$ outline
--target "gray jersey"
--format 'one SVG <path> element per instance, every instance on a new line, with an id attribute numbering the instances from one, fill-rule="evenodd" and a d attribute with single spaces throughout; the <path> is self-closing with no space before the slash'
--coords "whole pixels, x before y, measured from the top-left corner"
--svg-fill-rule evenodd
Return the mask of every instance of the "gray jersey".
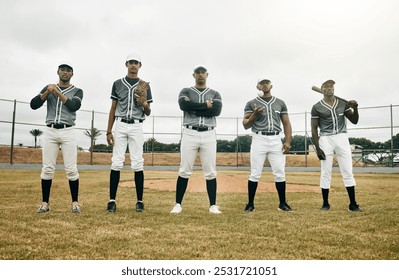
<path id="1" fill-rule="evenodd" d="M 320 136 L 331 135 L 341 133 L 347 133 L 345 112 L 351 109 L 347 103 L 337 99 L 336 98 L 332 106 L 328 105 L 323 99 L 317 103 L 312 107 L 311 116 L 312 119 L 318 119 L 319 123 L 318 124 L 320 131 Z"/>
<path id="2" fill-rule="evenodd" d="M 273 96 L 267 101 L 259 97 L 257 97 L 247 103 L 244 109 L 244 114 L 253 114 L 255 106 L 258 107 L 265 107 L 262 115 L 258 116 L 253 123 L 252 128 L 252 132 L 256 133 L 260 131 L 269 132 L 281 132 L 281 115 L 288 114 L 287 106 L 284 101 Z"/>
<path id="3" fill-rule="evenodd" d="M 143 120 L 145 119 L 145 115 L 143 107 L 138 105 L 135 100 L 134 93 L 140 79 L 138 78 L 133 78 L 125 77 L 116 81 L 115 81 L 112 88 L 111 99 L 116 100 L 117 104 L 115 113 L 115 117 L 119 117 L 127 119 L 134 119 Z M 147 103 L 153 103 L 150 86 L 147 92 Z"/>
<path id="4" fill-rule="evenodd" d="M 35 96 L 31 101 L 31 109 L 39 109 L 47 100 L 47 109 L 46 124 L 63 124 L 75 126 L 76 112 L 81 106 L 81 104 L 83 97 L 83 91 L 75 86 L 71 85 L 67 88 L 61 88 L 57 85 L 58 90 L 68 98 L 66 103 L 64 105 L 59 97 L 55 94 L 49 94 L 46 100 L 41 100 L 40 96 L 47 90 L 47 86 L 43 88 L 39 95 Z"/>
<path id="5" fill-rule="evenodd" d="M 198 126 L 212 127 L 216 127 L 216 116 L 220 115 L 222 107 L 222 99 L 220 93 L 212 89 L 208 88 L 202 89 L 198 89 L 194 87 L 182 89 L 179 95 L 178 102 L 181 109 L 184 113 L 183 125 Z M 207 100 L 213 100 L 213 107 L 207 110 Z"/>

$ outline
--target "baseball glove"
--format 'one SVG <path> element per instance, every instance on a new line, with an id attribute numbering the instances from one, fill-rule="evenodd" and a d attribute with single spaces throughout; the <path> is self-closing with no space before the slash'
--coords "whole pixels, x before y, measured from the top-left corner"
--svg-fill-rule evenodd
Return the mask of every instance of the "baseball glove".
<path id="1" fill-rule="evenodd" d="M 142 106 L 147 100 L 147 93 L 149 86 L 149 82 L 145 82 L 145 81 L 140 79 L 137 86 L 135 90 L 135 97 L 136 103 L 140 106 Z"/>

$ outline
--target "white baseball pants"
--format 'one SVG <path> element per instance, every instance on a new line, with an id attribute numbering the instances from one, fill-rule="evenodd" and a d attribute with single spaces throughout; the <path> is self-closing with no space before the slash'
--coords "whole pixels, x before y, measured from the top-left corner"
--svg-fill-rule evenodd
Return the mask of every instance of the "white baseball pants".
<path id="1" fill-rule="evenodd" d="M 253 182 L 258 182 L 261 176 L 266 158 L 267 158 L 271 166 L 274 177 L 275 182 L 282 182 L 286 181 L 285 174 L 285 156 L 282 149 L 283 145 L 281 139 L 279 135 L 265 136 L 267 135 L 259 135 L 255 133 L 252 136 L 252 140 L 250 152 L 251 171 L 249 176 L 249 180 Z"/>
<path id="2" fill-rule="evenodd" d="M 216 149 L 217 145 L 216 138 L 216 131 L 212 130 L 200 132 L 187 128 L 183 128 L 183 133 L 181 143 L 181 159 L 179 171 L 179 176 L 183 178 L 188 179 L 192 174 L 195 161 L 198 151 L 200 156 L 203 172 L 206 180 L 210 180 L 215 179 L 217 174 L 216 169 Z"/>
<path id="3" fill-rule="evenodd" d="M 45 180 L 49 180 L 53 179 L 56 166 L 56 162 L 60 146 L 62 151 L 66 174 L 68 179 L 72 181 L 76 181 L 79 177 L 77 166 L 77 145 L 75 128 L 73 127 L 60 129 L 50 128 L 48 126 L 44 133 L 43 142 L 42 156 L 43 166 L 41 174 L 41 178 Z"/>
<path id="4" fill-rule="evenodd" d="M 335 152 L 345 187 L 355 186 L 356 184 L 353 174 L 352 156 L 351 151 L 350 144 L 346 133 L 340 133 L 334 135 L 324 136 L 320 136 L 319 143 L 320 147 L 324 152 L 326 156 L 326 160 L 321 160 L 321 168 L 320 187 L 324 189 L 329 189 L 331 185 L 331 181 L 333 160 L 334 152 Z"/>
<path id="5" fill-rule="evenodd" d="M 118 118 L 115 122 L 115 127 L 113 152 L 112 159 L 111 169 L 116 171 L 120 171 L 123 167 L 125 159 L 125 155 L 127 147 L 127 144 L 129 144 L 129 148 L 131 164 L 131 167 L 135 172 L 143 170 L 144 163 L 143 152 L 144 137 L 143 136 L 143 123 L 137 123 L 129 124 L 121 122 Z"/>

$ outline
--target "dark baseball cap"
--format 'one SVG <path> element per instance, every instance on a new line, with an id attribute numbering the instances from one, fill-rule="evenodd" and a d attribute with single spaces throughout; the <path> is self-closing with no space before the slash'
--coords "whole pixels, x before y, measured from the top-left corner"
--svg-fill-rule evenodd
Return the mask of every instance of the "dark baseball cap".
<path id="1" fill-rule="evenodd" d="M 322 85 L 322 87 L 325 85 L 329 84 L 333 84 L 334 86 L 335 82 L 335 81 L 330 79 L 330 80 L 325 81 Z"/>
<path id="2" fill-rule="evenodd" d="M 199 65 L 201 66 L 197 66 L 194 70 L 194 73 L 201 71 L 203 71 L 207 72 L 207 69 L 203 66 Z"/>

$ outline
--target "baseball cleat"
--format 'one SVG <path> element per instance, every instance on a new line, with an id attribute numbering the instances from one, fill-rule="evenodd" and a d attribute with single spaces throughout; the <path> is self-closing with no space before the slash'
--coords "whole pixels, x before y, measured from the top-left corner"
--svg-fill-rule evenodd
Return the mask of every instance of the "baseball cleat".
<path id="1" fill-rule="evenodd" d="M 136 204 L 136 212 L 142 212 L 144 209 L 144 205 L 142 201 L 138 201 Z"/>
<path id="2" fill-rule="evenodd" d="M 279 204 L 278 210 L 283 211 L 287 211 L 285 212 L 292 211 L 293 211 L 289 205 L 285 202 L 286 203 L 283 203 Z"/>
<path id="3" fill-rule="evenodd" d="M 41 206 L 38 208 L 37 213 L 45 213 L 50 211 L 49 204 L 46 202 L 42 202 Z"/>
<path id="4" fill-rule="evenodd" d="M 77 203 L 76 201 L 72 203 L 72 208 L 71 212 L 74 213 L 80 213 L 80 207 L 78 203 L 78 201 Z"/>
<path id="5" fill-rule="evenodd" d="M 357 203 L 351 203 L 350 205 L 349 203 L 348 210 L 350 212 L 362 212 L 362 211 Z"/>
<path id="6" fill-rule="evenodd" d="M 219 208 L 220 207 L 216 205 L 212 205 L 211 207 L 210 205 L 209 211 L 210 213 L 215 214 L 220 214 L 222 213 Z"/>
<path id="7" fill-rule="evenodd" d="M 115 212 L 116 210 L 116 202 L 114 201 L 110 201 L 109 203 L 108 201 L 107 210 L 109 212 Z"/>
<path id="8" fill-rule="evenodd" d="M 331 210 L 330 209 L 330 205 L 328 204 L 323 204 L 321 208 L 320 209 L 320 210 L 325 211 Z"/>
<path id="9" fill-rule="evenodd" d="M 246 212 L 251 212 L 255 211 L 255 208 L 253 204 L 247 204 L 244 210 Z"/>
<path id="10" fill-rule="evenodd" d="M 176 202 L 173 208 L 170 213 L 174 214 L 178 214 L 181 213 L 182 209 L 181 204 L 177 203 Z"/>

